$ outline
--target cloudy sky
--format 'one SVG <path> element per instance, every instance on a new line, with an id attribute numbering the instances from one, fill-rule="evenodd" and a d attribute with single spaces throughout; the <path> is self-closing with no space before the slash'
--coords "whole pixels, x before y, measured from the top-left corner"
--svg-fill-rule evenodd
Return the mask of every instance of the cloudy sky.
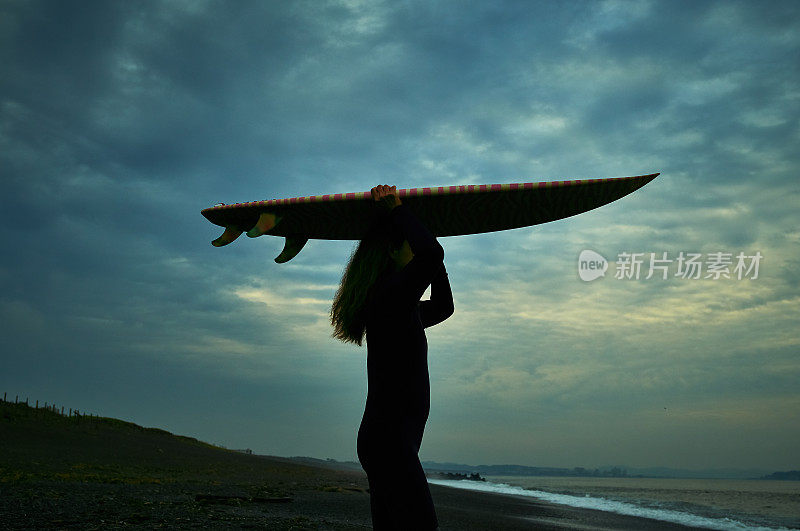
<path id="1" fill-rule="evenodd" d="M 0 392 L 61 404 L 260 453 L 352 459 L 366 392 L 365 350 L 332 340 L 327 311 L 353 242 L 312 241 L 293 262 L 274 264 L 284 242 L 270 235 L 217 249 L 209 243 L 222 232 L 199 214 L 212 204 L 366 190 L 381 182 L 408 187 L 624 176 L 662 172 L 661 177 L 619 202 L 567 220 L 501 233 L 443 239 L 457 313 L 428 333 L 433 406 L 420 456 L 425 460 L 552 466 L 629 466 L 798 468 L 800 441 L 800 214 L 800 6 L 795 2 L 516 2 L 244 1 L 80 2 L 1 0 L 0 5 L 0 177 L 2 181 L 0 291 Z M 587 248 L 610 260 L 606 276 L 587 283 L 578 277 L 578 255 Z M 617 278 L 623 253 L 644 253 L 640 278 Z M 680 252 L 700 254 L 701 279 L 677 275 Z M 716 253 L 730 254 L 729 278 L 705 278 Z M 735 271 L 737 254 L 764 257 L 739 280 Z M 669 259 L 667 275 L 647 276 L 651 254 Z"/>

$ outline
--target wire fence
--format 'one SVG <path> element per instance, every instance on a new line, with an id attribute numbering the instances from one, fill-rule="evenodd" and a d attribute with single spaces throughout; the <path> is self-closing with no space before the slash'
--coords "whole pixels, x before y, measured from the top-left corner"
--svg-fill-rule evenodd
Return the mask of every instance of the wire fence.
<path id="1" fill-rule="evenodd" d="M 40 401 L 37 399 L 32 407 L 27 396 L 23 401 L 21 401 L 19 395 L 15 395 L 13 403 L 19 405 L 23 404 L 38 411 L 47 411 L 66 417 L 80 419 L 95 419 L 100 418 L 99 415 L 92 413 L 88 413 L 61 405 L 60 407 L 54 403 L 45 402 L 44 401 L 40 408 Z M 7 396 L 7 392 L 3 392 L 2 402 L 7 403 L 12 403 Z"/>

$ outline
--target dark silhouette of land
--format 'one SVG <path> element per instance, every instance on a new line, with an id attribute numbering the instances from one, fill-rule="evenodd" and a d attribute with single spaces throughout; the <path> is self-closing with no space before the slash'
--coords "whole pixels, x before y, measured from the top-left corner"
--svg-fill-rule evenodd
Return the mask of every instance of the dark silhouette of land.
<path id="1" fill-rule="evenodd" d="M 189 527 L 350 530 L 371 528 L 366 476 L 362 472 L 335 465 L 301 463 L 287 458 L 258 456 L 217 447 L 197 440 L 111 418 L 63 415 L 51 410 L 0 401 L 0 527 L 12 529 L 49 528 L 101 529 L 127 527 L 183 529 Z M 526 498 L 473 492 L 432 485 L 432 491 L 442 530 L 471 529 L 686 529 L 678 525 L 544 503 Z"/>
<path id="2" fill-rule="evenodd" d="M 800 470 L 794 470 L 792 471 L 781 471 L 772 473 L 761 478 L 762 479 L 771 480 L 794 481 L 800 481 Z"/>

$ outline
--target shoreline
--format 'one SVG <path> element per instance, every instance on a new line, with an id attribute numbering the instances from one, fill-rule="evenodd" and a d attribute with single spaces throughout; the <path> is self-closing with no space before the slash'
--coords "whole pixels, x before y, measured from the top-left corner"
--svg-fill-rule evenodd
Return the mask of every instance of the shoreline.
<path id="1" fill-rule="evenodd" d="M 579 508 L 537 500 L 527 496 L 476 491 L 434 484 L 430 486 L 442 530 L 472 529 L 479 530 L 503 529 L 512 530 L 558 530 L 571 529 L 594 530 L 685 530 L 698 528 L 658 520 L 618 514 L 600 510 Z"/>
<path id="2" fill-rule="evenodd" d="M 288 463 L 283 459 L 255 457 L 270 469 L 279 467 L 280 473 L 271 477 L 264 475 L 259 478 L 219 478 L 209 481 L 180 481 L 157 483 L 62 481 L 49 479 L 0 482 L 0 512 L 4 517 L 4 527 L 10 529 L 47 528 L 75 528 L 90 529 L 136 527 L 179 529 L 198 526 L 236 528 L 261 527 L 276 529 L 362 530 L 371 528 L 366 476 L 362 472 L 337 470 Z M 596 530 L 637 530 L 641 529 L 674 530 L 696 529 L 677 524 L 589 509 L 576 508 L 514 495 L 480 492 L 434 484 L 430 486 L 441 530 L 554 530 L 573 529 Z"/>

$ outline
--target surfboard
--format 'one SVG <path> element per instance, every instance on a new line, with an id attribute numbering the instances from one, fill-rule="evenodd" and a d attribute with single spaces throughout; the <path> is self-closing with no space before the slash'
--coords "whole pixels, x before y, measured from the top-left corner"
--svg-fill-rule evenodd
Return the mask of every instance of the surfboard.
<path id="1" fill-rule="evenodd" d="M 597 208 L 630 194 L 656 178 L 659 172 L 642 176 L 484 185 L 465 185 L 397 190 L 400 199 L 436 237 L 476 234 L 525 227 L 562 219 Z M 217 247 L 227 245 L 244 233 L 251 237 L 269 235 L 286 237 L 284 249 L 275 261 L 282 264 L 297 255 L 309 239 L 360 240 L 366 233 L 377 208 L 370 191 L 267 200 L 232 204 L 221 203 L 200 211 L 211 223 L 225 228 L 224 234 L 211 243 Z"/>

